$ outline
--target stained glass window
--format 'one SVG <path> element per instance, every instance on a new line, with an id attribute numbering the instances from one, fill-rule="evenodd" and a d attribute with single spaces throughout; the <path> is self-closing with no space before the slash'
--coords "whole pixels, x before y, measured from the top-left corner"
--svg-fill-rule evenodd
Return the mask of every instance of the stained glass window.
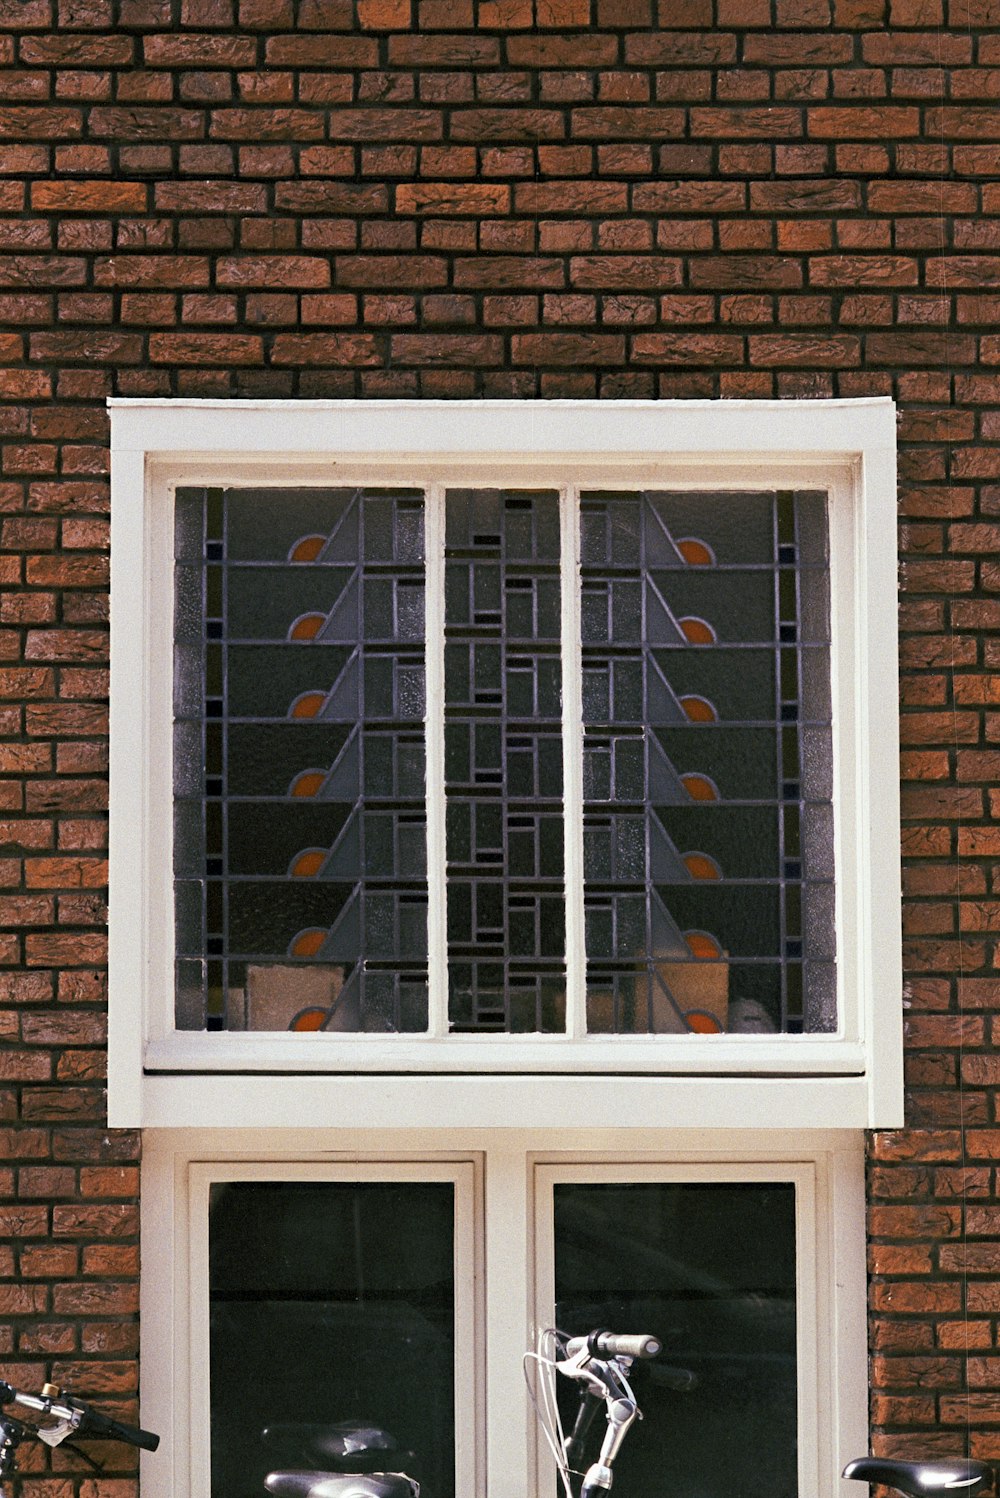
<path id="1" fill-rule="evenodd" d="M 670 1033 L 826 1031 L 836 1029 L 828 574 L 825 495 L 789 493 L 733 495 L 584 493 L 581 504 L 585 877 L 589 1030 Z"/>
<path id="2" fill-rule="evenodd" d="M 563 884 L 562 667 L 560 655 L 559 494 L 452 490 L 446 496 L 445 722 L 450 1023 L 453 1030 L 558 1031 L 565 1028 L 565 904 Z"/>
<path id="3" fill-rule="evenodd" d="M 438 488 L 188 489 L 177 494 L 175 570 L 175 825 L 176 1021 L 178 1029 L 467 1034 L 567 1032 L 606 1034 L 826 1033 L 836 1030 L 828 525 L 825 493 Z M 432 891 L 438 891 L 444 935 L 435 957 L 427 920 Z M 440 867 L 427 868 L 428 829 L 436 816 L 442 829 Z M 582 879 L 567 880 L 567 848 L 583 833 Z M 444 745 L 438 783 L 428 783 L 428 736 Z M 585 950 L 573 965 L 571 909 L 578 909 Z M 428 699 L 429 666 L 444 685 Z M 434 1011 L 434 982 L 447 997 Z"/>
<path id="4" fill-rule="evenodd" d="M 175 830 L 177 1025 L 182 1029 L 422 1031 L 427 1025 L 427 941 L 423 495 L 409 490 L 181 490 L 176 507 Z"/>

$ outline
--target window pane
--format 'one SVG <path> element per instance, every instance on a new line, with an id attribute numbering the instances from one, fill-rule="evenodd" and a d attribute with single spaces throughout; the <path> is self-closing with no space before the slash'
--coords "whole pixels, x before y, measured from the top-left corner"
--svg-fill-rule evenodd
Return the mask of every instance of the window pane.
<path id="1" fill-rule="evenodd" d="M 424 526 L 422 493 L 396 490 L 270 490 L 184 490 L 177 494 L 175 564 L 175 720 L 177 1025 L 189 1029 L 421 1031 L 427 1026 L 427 929 L 424 716 Z"/>
<path id="2" fill-rule="evenodd" d="M 445 770 L 447 809 L 449 1012 L 451 1031 L 559 1031 L 565 1029 L 565 949 L 560 629 L 560 542 L 558 494 L 451 489 L 446 496 Z"/>
<path id="3" fill-rule="evenodd" d="M 745 1184 L 634 1183 L 630 1184 L 557 1184 L 554 1189 L 556 1325 L 573 1337 L 597 1329 L 651 1333 L 665 1343 L 660 1363 L 693 1371 L 698 1381 L 691 1391 L 679 1394 L 657 1379 L 657 1362 L 635 1364 L 633 1385 L 644 1420 L 631 1429 L 615 1467 L 616 1485 L 633 1498 L 661 1498 L 666 1492 L 695 1493 L 701 1498 L 793 1498 L 797 1490 L 796 1438 L 795 1223 L 794 1187 L 791 1183 Z M 571 1424 L 576 1408 L 576 1393 L 560 1378 L 563 1419 Z M 584 1454 L 587 1465 L 596 1459 L 603 1431 L 599 1415 Z"/>
<path id="4" fill-rule="evenodd" d="M 680 494 L 675 493 L 584 493 L 581 504 L 585 906 L 588 971 L 587 1025 L 591 1031 L 644 1033 L 815 1032 L 836 1030 L 835 1003 L 829 585 L 825 494 L 809 493 Z"/>
<path id="5" fill-rule="evenodd" d="M 323 1466 L 302 1445 L 308 1434 L 275 1427 L 306 1423 L 326 1428 L 348 1422 L 381 1428 L 399 1444 L 397 1454 L 374 1462 L 381 1470 L 406 1470 L 442 1498 L 454 1498 L 454 1189 L 451 1183 L 425 1182 L 238 1182 L 213 1185 L 210 1204 L 210 1366 L 212 1498 L 260 1498 L 267 1470 Z"/>

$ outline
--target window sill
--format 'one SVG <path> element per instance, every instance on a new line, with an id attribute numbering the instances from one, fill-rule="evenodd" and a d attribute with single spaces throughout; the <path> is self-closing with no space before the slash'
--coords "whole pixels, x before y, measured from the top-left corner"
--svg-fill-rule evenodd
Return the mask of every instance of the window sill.
<path id="1" fill-rule="evenodd" d="M 144 1074 L 126 1115 L 120 1097 L 110 1119 L 112 1126 L 176 1127 L 316 1127 L 369 1130 L 399 1127 L 433 1129 L 590 1129 L 599 1124 L 635 1132 L 657 1128 L 812 1128 L 819 1117 L 832 1129 L 900 1126 L 893 1100 L 880 1099 L 865 1075 L 726 1076 L 552 1075 L 497 1074 L 469 1076 L 386 1073 L 319 1075 L 313 1074 L 257 1075 L 249 1088 L 245 1074 L 189 1073 Z"/>
<path id="2" fill-rule="evenodd" d="M 144 1062 L 147 1072 L 310 1072 L 351 1073 L 398 1072 L 471 1075 L 508 1072 L 549 1073 L 693 1075 L 704 1074 L 860 1074 L 865 1070 L 865 1047 L 839 1036 L 754 1034 L 711 1036 L 594 1035 L 572 1039 L 562 1035 L 498 1034 L 444 1038 L 428 1035 L 373 1035 L 348 1033 L 218 1032 L 179 1032 L 147 1045 Z"/>

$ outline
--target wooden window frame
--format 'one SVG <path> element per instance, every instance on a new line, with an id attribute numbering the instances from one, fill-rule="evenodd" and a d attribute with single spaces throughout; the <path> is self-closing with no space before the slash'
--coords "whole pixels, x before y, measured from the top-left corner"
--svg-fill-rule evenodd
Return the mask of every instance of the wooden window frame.
<path id="1" fill-rule="evenodd" d="M 819 1498 L 849 1497 L 838 1476 L 845 1462 L 867 1448 L 864 1143 L 858 1131 L 805 1131 L 794 1139 L 781 1131 L 653 1131 L 638 1144 L 628 1129 L 511 1130 L 336 1131 L 200 1130 L 150 1130 L 145 1139 L 142 1200 L 143 1424 L 162 1433 L 161 1448 L 141 1458 L 143 1498 L 208 1498 L 207 1224 L 208 1188 L 218 1179 L 453 1179 L 457 1182 L 456 1391 L 462 1416 L 455 1444 L 459 1491 L 485 1498 L 543 1498 L 554 1491 L 554 1473 L 539 1441 L 522 1374 L 521 1355 L 534 1344 L 536 1327 L 553 1323 L 551 1186 L 558 1180 L 792 1181 L 796 1187 L 797 1328 L 799 1492 Z"/>
<path id="2" fill-rule="evenodd" d="M 382 1122 L 453 1120 L 486 1125 L 514 1110 L 527 1122 L 586 1120 L 593 1076 L 617 1072 L 619 1107 L 637 1125 L 755 1122 L 885 1127 L 902 1121 L 895 588 L 895 423 L 892 402 L 390 402 L 112 401 L 112 772 L 109 1089 L 112 1124 L 305 1122 L 319 1105 L 327 1123 L 345 1124 L 373 1105 L 370 1078 L 376 1073 Z M 446 483 L 731 488 L 826 487 L 830 494 L 839 1013 L 840 1030 L 832 1036 L 388 1036 L 185 1033 L 173 1029 L 171 830 L 172 495 L 177 487 L 201 484 Z M 582 921 L 569 920 L 568 976 L 582 977 Z M 430 809 L 430 863 L 443 862 L 442 818 Z M 443 947 L 443 898 L 430 906 L 431 950 Z M 429 768 L 441 745 L 428 743 Z"/>

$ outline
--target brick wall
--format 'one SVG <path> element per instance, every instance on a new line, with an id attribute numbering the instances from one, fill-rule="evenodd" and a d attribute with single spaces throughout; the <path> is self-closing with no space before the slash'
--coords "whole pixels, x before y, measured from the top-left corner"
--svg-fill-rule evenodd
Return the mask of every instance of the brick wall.
<path id="1" fill-rule="evenodd" d="M 50 1374 L 135 1413 L 136 1138 L 105 1132 L 103 1116 L 107 462 L 105 396 L 815 397 L 893 394 L 900 405 L 906 953 L 909 988 L 909 1132 L 874 1139 L 871 1166 L 875 1441 L 884 1449 L 963 1449 L 1000 1458 L 1000 1213 L 992 1024 L 1000 1006 L 996 967 L 1000 704 L 1000 109 L 1000 0 L 659 0 L 403 0 L 171 0 L 0 0 L 0 764 L 0 1025 L 2 1373 L 35 1383 Z M 121 1498 L 128 1483 L 86 1481 L 87 1498 Z M 34 1498 L 63 1498 L 63 1483 L 34 1481 Z"/>

